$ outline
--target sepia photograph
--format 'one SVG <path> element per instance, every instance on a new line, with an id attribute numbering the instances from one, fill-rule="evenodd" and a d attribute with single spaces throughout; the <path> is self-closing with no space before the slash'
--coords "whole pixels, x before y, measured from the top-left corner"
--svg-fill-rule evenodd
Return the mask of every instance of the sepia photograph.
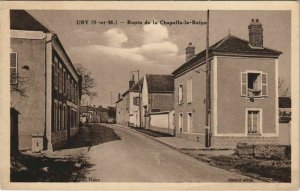
<path id="1" fill-rule="evenodd" d="M 292 51 L 293 34 L 292 29 L 292 11 L 287 9 L 279 10 L 260 9 L 256 10 L 205 9 L 193 10 L 135 10 L 89 10 L 10 8 L 8 12 L 9 22 L 10 103 L 9 158 L 9 182 L 18 183 L 132 183 L 237 183 L 250 185 L 260 183 L 292 183 L 293 121 L 297 117 L 294 113 L 293 85 L 292 72 L 293 68 Z"/>

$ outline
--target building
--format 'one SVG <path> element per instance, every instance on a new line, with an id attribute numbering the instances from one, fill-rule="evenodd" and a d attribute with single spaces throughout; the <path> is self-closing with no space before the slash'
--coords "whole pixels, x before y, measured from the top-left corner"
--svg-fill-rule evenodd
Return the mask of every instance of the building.
<path id="1" fill-rule="evenodd" d="M 100 111 L 96 106 L 95 108 L 95 104 L 93 107 L 88 105 L 84 105 L 86 106 L 80 106 L 80 121 L 82 124 L 89 123 L 100 123 Z"/>
<path id="2" fill-rule="evenodd" d="M 206 81 L 206 50 L 195 55 L 195 47 L 190 43 L 186 50 L 186 62 L 173 72 L 175 82 L 175 94 L 174 98 L 175 116 L 176 136 L 181 137 L 198 142 L 202 145 L 213 147 L 235 147 L 237 142 L 278 144 L 278 58 L 281 52 L 263 46 L 263 29 L 261 24 L 258 19 L 252 19 L 248 27 L 249 33 L 249 40 L 245 40 L 235 36 L 229 35 L 209 47 L 208 54 L 209 71 L 210 77 L 207 84 Z M 209 101 L 208 119 L 209 125 L 206 127 L 206 101 Z M 210 100 L 206 100 L 206 84 L 210 92 Z"/>
<path id="3" fill-rule="evenodd" d="M 11 104 L 19 113 L 19 149 L 36 151 L 57 149 L 61 147 L 67 140 L 78 132 L 79 120 L 79 107 L 81 78 L 76 71 L 69 57 L 59 39 L 57 35 L 24 10 L 11 10 L 10 14 L 11 38 L 11 85 L 24 87 L 26 96 L 22 97 L 16 92 L 12 92 L 11 97 Z"/>
<path id="4" fill-rule="evenodd" d="M 139 101 L 141 94 L 142 82 L 144 81 L 135 82 L 133 77 L 129 82 L 129 89 L 122 94 L 122 97 L 119 93 L 118 100 L 116 103 L 116 123 L 118 124 L 135 127 L 140 127 L 140 115 L 139 117 L 140 110 Z"/>
<path id="5" fill-rule="evenodd" d="M 290 124 L 291 118 L 291 98 L 289 97 L 279 97 L 279 144 L 284 145 L 290 145 L 291 143 L 291 122 Z"/>
<path id="6" fill-rule="evenodd" d="M 174 80 L 172 75 L 158 75 L 148 74 L 143 77 L 142 100 L 142 110 L 141 108 L 142 116 L 142 127 L 146 129 L 150 129 L 156 131 L 164 132 L 166 133 L 170 132 L 169 128 L 169 114 L 174 108 Z M 173 117 L 173 114 L 170 115 Z"/>

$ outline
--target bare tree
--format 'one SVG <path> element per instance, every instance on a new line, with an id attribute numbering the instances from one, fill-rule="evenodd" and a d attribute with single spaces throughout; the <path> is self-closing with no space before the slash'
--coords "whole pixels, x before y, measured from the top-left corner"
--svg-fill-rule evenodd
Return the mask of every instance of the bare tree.
<path id="1" fill-rule="evenodd" d="M 81 86 L 82 90 L 82 95 L 88 95 L 86 96 L 90 97 L 91 102 L 94 97 L 97 97 L 97 93 L 94 90 L 96 86 L 96 84 L 95 80 L 92 76 L 91 72 L 89 72 L 87 68 L 86 68 L 80 64 L 76 64 L 76 69 L 78 73 L 82 76 L 82 82 Z"/>
<path id="2" fill-rule="evenodd" d="M 19 95 L 21 97 L 27 97 L 26 90 L 26 83 L 28 79 L 28 76 L 20 76 L 20 74 L 10 73 L 10 91 L 11 93 L 15 93 Z"/>
<path id="3" fill-rule="evenodd" d="M 279 97 L 290 97 L 290 93 L 291 93 L 290 91 L 290 87 L 289 86 L 284 79 L 280 78 L 278 80 L 278 87 Z"/>

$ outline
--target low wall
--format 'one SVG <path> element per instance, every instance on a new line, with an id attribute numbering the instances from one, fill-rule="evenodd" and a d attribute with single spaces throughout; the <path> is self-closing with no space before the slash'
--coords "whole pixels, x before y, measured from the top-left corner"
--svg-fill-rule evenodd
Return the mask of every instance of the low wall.
<path id="1" fill-rule="evenodd" d="M 150 128 L 148 129 L 155 131 L 165 133 L 172 135 L 174 135 L 174 127 L 171 123 L 169 115 L 171 114 L 168 112 L 157 112 L 159 113 L 154 113 L 150 114 Z"/>
<path id="2" fill-rule="evenodd" d="M 237 143 L 241 142 L 251 144 L 278 144 L 278 137 L 270 137 L 252 136 L 239 137 L 237 136 L 213 136 L 211 142 L 211 146 L 214 148 L 236 148 Z"/>
<path id="3" fill-rule="evenodd" d="M 53 149 L 56 150 L 60 148 L 66 143 L 67 139 L 67 130 L 63 130 L 65 131 L 52 132 L 51 137 L 51 141 Z"/>
<path id="4" fill-rule="evenodd" d="M 240 156 L 252 156 L 256 158 L 265 159 L 270 159 L 281 160 L 286 159 L 290 160 L 291 158 L 291 147 L 286 145 L 268 145 L 270 144 L 265 145 L 257 144 L 259 145 L 254 144 L 238 143 L 236 147 L 236 154 Z"/>
<path id="5" fill-rule="evenodd" d="M 291 143 L 291 130 L 290 123 L 279 123 L 279 144 L 284 145 L 290 145 Z"/>

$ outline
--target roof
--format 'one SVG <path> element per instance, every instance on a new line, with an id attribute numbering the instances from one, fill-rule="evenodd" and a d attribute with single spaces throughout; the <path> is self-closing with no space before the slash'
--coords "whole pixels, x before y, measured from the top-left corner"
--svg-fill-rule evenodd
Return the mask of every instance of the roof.
<path id="1" fill-rule="evenodd" d="M 289 97 L 279 97 L 279 108 L 291 108 L 291 98 Z"/>
<path id="2" fill-rule="evenodd" d="M 140 92 L 142 88 L 143 81 L 143 77 L 141 80 L 137 82 L 130 88 L 121 95 L 123 96 L 129 92 Z"/>
<path id="3" fill-rule="evenodd" d="M 209 53 L 209 58 L 215 55 L 237 54 L 242 55 L 247 55 L 263 57 L 278 57 L 282 52 L 268 48 L 265 47 L 261 48 L 254 48 L 249 45 L 249 41 L 240 38 L 229 34 L 229 35 L 209 47 L 208 51 Z M 193 66 L 198 64 L 206 59 L 206 49 L 201 52 L 197 54 L 178 68 L 171 74 L 175 75 L 184 71 L 192 67 Z"/>
<path id="4" fill-rule="evenodd" d="M 10 10 L 10 29 L 17 30 L 26 30 L 37 31 L 50 32 L 50 29 L 49 29 L 36 19 L 27 12 L 24 10 Z"/>
<path id="5" fill-rule="evenodd" d="M 146 76 L 148 91 L 149 93 L 158 92 L 174 92 L 174 79 L 172 75 L 159 75 L 147 74 Z"/>

